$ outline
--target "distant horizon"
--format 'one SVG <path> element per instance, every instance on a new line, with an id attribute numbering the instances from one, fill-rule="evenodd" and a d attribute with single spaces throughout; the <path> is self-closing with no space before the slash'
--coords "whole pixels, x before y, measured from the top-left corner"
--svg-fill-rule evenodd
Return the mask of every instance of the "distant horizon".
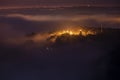
<path id="1" fill-rule="evenodd" d="M 96 6 L 100 7 L 98 6 L 103 7 L 120 7 L 120 1 L 116 0 L 0 0 L 0 8 L 12 8 L 10 7 L 14 8 L 12 7 L 18 7 L 16 8 L 20 7 L 18 8 L 23 7 L 37 7 L 35 6 L 40 7 L 45 7 L 43 6 L 47 7 L 45 6 L 50 7 L 54 7 L 52 6 L 56 7 L 60 6 L 58 7 L 73 6 Z"/>
<path id="2" fill-rule="evenodd" d="M 46 5 L 48 6 L 44 5 L 40 6 L 41 5 L 28 6 L 0 6 L 0 9 L 18 9 L 31 8 L 66 8 L 79 7 L 97 7 L 110 8 L 116 8 L 120 7 L 120 4 L 119 6 L 117 5 L 94 5 L 86 4 L 84 5 L 56 5 L 58 6 L 51 5 L 53 6 Z"/>

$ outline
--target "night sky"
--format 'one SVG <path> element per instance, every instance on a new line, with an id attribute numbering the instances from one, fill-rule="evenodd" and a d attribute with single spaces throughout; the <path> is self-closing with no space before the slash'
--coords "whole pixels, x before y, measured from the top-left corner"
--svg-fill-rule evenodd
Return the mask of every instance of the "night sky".
<path id="1" fill-rule="evenodd" d="M 31 6 L 77 6 L 75 5 L 80 6 L 84 6 L 88 5 L 97 6 L 119 6 L 120 2 L 119 0 L 0 0 L 0 6 L 3 7 L 16 7 Z"/>

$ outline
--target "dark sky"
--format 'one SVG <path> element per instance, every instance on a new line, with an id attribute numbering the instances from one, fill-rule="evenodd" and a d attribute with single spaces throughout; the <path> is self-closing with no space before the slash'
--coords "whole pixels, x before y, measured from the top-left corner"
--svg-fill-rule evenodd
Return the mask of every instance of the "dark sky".
<path id="1" fill-rule="evenodd" d="M 0 6 L 3 7 L 13 7 L 18 6 L 16 7 L 27 6 L 42 6 L 40 5 L 49 6 L 65 6 L 68 5 L 66 6 L 75 5 L 79 5 L 79 6 L 83 5 L 87 5 L 90 4 L 88 5 L 99 6 L 119 6 L 120 1 L 118 0 L 0 0 Z"/>

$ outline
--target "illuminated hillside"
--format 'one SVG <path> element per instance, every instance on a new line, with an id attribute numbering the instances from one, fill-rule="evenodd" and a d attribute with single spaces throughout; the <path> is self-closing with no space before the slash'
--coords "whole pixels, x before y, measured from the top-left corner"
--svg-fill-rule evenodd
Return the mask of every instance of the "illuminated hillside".
<path id="1" fill-rule="evenodd" d="M 54 42 L 58 41 L 59 40 L 63 42 L 66 42 L 69 41 L 67 42 L 74 41 L 78 40 L 79 37 L 87 37 L 89 35 L 94 35 L 97 33 L 95 31 L 83 29 L 76 29 L 78 30 L 70 29 L 71 30 L 67 29 L 65 30 L 63 30 L 57 31 L 51 34 L 50 35 L 48 39 L 49 41 Z"/>

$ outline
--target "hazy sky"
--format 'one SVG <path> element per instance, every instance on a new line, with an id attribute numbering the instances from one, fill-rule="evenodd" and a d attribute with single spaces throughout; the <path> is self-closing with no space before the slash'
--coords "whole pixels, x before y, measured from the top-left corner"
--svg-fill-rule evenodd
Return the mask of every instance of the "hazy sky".
<path id="1" fill-rule="evenodd" d="M 119 6 L 120 1 L 118 0 L 0 0 L 0 7 L 14 7 L 18 6 L 16 7 L 29 6 L 43 6 L 41 5 L 48 6 L 65 6 L 68 5 L 66 6 L 74 5 L 80 5 L 78 6 L 87 5 L 90 4 L 88 5 L 101 6 Z"/>

